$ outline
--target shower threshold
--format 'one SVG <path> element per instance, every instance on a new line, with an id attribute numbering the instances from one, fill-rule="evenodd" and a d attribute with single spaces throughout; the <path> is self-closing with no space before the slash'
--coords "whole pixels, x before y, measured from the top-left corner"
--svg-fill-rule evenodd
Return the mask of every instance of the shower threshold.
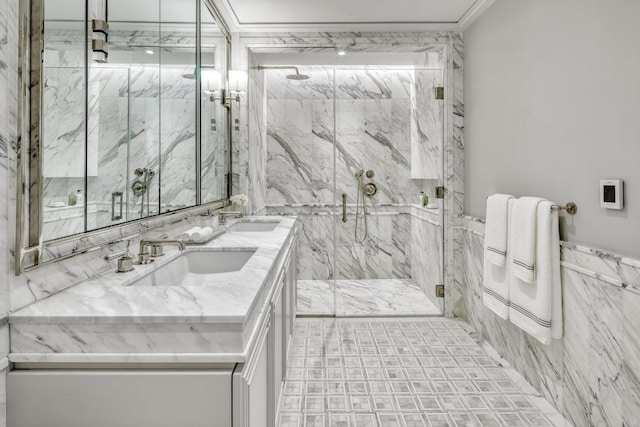
<path id="1" fill-rule="evenodd" d="M 335 299 L 334 295 L 334 280 L 297 280 L 297 316 L 302 317 L 395 317 L 442 316 L 442 310 L 428 299 L 420 287 L 409 279 L 366 279 L 362 280 L 335 280 Z"/>

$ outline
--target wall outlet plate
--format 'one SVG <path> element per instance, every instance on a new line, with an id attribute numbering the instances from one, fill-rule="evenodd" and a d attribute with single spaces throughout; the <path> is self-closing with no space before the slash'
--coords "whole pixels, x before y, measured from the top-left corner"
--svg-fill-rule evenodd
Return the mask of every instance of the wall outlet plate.
<path id="1" fill-rule="evenodd" d="M 614 209 L 619 210 L 624 208 L 624 182 L 619 179 L 602 179 L 600 182 L 600 206 L 607 209 Z"/>

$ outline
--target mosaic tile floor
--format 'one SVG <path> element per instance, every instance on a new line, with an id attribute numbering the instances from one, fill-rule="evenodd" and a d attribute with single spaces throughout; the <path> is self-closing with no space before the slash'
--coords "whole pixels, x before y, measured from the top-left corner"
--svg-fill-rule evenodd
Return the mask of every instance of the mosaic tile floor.
<path id="1" fill-rule="evenodd" d="M 298 319 L 290 354 L 284 393 L 281 403 L 280 427 L 299 426 L 497 426 L 504 427 L 527 426 L 569 426 L 571 425 L 518 374 L 495 355 L 491 356 L 492 348 L 480 345 L 471 327 L 463 321 L 442 318 L 370 319 Z"/>
<path id="2" fill-rule="evenodd" d="M 365 280 L 337 280 L 335 284 L 335 314 L 334 311 L 334 282 L 330 280 L 299 280 L 297 285 L 298 305 L 298 314 L 307 315 L 321 315 L 334 314 L 341 316 L 383 316 L 387 315 L 398 316 L 441 316 L 442 310 L 428 299 L 418 285 L 409 280 L 397 279 L 367 279 Z"/>

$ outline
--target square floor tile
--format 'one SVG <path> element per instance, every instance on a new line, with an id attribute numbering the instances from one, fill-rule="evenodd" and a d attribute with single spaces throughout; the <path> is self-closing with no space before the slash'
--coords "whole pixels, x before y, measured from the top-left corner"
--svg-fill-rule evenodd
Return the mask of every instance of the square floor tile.
<path id="1" fill-rule="evenodd" d="M 371 398 L 367 396 L 358 396 L 350 395 L 350 401 L 351 409 L 355 412 L 371 412 L 372 410 Z"/>
<path id="2" fill-rule="evenodd" d="M 406 427 L 423 427 L 428 425 L 426 420 L 423 414 L 404 413 L 406 414 L 402 414 L 402 418 Z"/>
<path id="3" fill-rule="evenodd" d="M 384 394 L 377 394 L 372 396 L 373 408 L 376 411 L 396 411 L 395 407 L 394 400 L 392 395 Z"/>

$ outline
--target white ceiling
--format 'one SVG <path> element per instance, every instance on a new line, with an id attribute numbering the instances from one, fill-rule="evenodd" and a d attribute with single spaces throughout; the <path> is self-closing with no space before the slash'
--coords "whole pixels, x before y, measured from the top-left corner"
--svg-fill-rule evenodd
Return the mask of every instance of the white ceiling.
<path id="1" fill-rule="evenodd" d="M 461 29 L 469 21 L 486 9 L 494 0 L 213 0 L 227 20 L 231 20 L 230 25 L 241 30 L 287 29 L 298 30 L 306 28 L 316 30 L 374 31 L 448 29 Z"/>

